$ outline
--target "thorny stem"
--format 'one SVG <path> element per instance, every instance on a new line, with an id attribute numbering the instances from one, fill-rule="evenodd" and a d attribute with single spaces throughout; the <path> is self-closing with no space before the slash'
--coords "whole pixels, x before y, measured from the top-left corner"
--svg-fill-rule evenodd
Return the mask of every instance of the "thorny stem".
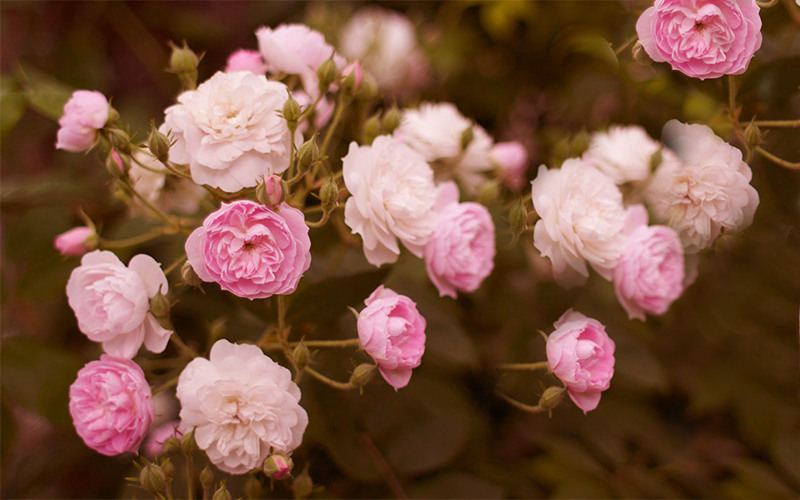
<path id="1" fill-rule="evenodd" d="M 767 151 L 760 146 L 755 147 L 755 151 L 759 153 L 771 161 L 783 167 L 791 169 L 800 169 L 800 162 L 794 163 L 784 160 Z"/>
<path id="2" fill-rule="evenodd" d="M 318 380 L 333 388 L 340 390 L 352 390 L 357 388 L 356 386 L 348 382 L 344 383 L 333 380 L 324 375 L 309 367 L 305 367 L 305 371 Z"/>
<path id="3" fill-rule="evenodd" d="M 796 128 L 800 127 L 800 120 L 766 120 L 764 121 L 752 121 L 756 126 L 764 128 Z M 744 123 L 740 121 L 737 125 L 740 127 L 747 127 L 751 122 Z"/>
<path id="4" fill-rule="evenodd" d="M 544 369 L 545 370 L 549 370 L 549 365 L 547 361 L 541 361 L 543 362 L 529 363 L 510 363 L 497 365 L 495 368 L 499 370 L 508 371 L 532 371 Z"/>
<path id="5" fill-rule="evenodd" d="M 548 411 L 537 404 L 536 406 L 526 404 L 518 401 L 507 395 L 503 393 L 496 389 L 495 394 L 502 399 L 513 406 L 523 411 L 531 413 L 542 413 Z"/>

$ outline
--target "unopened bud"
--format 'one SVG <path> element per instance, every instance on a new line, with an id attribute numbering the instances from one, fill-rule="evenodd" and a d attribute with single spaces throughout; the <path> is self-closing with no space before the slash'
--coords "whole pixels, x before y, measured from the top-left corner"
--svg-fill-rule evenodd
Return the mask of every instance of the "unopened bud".
<path id="1" fill-rule="evenodd" d="M 379 136 L 382 131 L 382 127 L 380 117 L 380 113 L 376 113 L 367 120 L 364 125 L 364 137 L 366 145 L 371 145 L 375 138 Z"/>
<path id="2" fill-rule="evenodd" d="M 321 203 L 324 211 L 329 212 L 337 207 L 339 190 L 336 181 L 331 177 L 321 185 L 319 194 Z"/>
<path id="3" fill-rule="evenodd" d="M 201 285 L 203 281 L 197 274 L 189 262 L 183 264 L 181 269 L 181 273 L 184 283 L 190 286 L 196 287 Z"/>
<path id="4" fill-rule="evenodd" d="M 200 472 L 199 477 L 200 482 L 204 490 L 208 490 L 212 487 L 214 479 L 214 475 L 212 470 L 210 464 L 206 464 L 205 468 Z"/>
<path id="5" fill-rule="evenodd" d="M 165 439 L 162 445 L 162 455 L 167 457 L 179 454 L 182 450 L 181 444 L 178 438 L 174 436 L 170 436 Z"/>
<path id="6" fill-rule="evenodd" d="M 517 238 L 524 232 L 527 227 L 527 223 L 528 213 L 527 208 L 521 198 L 510 210 L 508 218 L 511 229 L 513 235 Z"/>
<path id="7" fill-rule="evenodd" d="M 164 318 L 169 316 L 171 305 L 169 301 L 166 296 L 161 293 L 160 288 L 158 293 L 150 299 L 150 310 L 156 318 Z"/>
<path id="8" fill-rule="evenodd" d="M 152 463 L 148 463 L 140 472 L 139 480 L 142 486 L 150 493 L 155 496 L 157 496 L 164 490 L 166 483 L 166 476 L 162 468 L 156 464 Z"/>
<path id="9" fill-rule="evenodd" d="M 306 171 L 319 160 L 320 153 L 314 136 L 304 143 L 299 149 L 297 153 L 297 160 L 301 171 Z"/>
<path id="10" fill-rule="evenodd" d="M 197 445 L 195 439 L 195 431 L 193 428 L 192 431 L 184 434 L 181 439 L 181 446 L 185 454 L 189 455 L 197 450 Z"/>
<path id="11" fill-rule="evenodd" d="M 402 116 L 400 111 L 395 104 L 385 113 L 383 121 L 383 131 L 387 134 L 391 134 L 396 128 L 400 126 Z"/>
<path id="12" fill-rule="evenodd" d="M 350 378 L 349 382 L 353 385 L 358 387 L 362 387 L 370 382 L 374 376 L 374 372 L 376 365 L 372 364 L 364 363 L 357 366 L 354 370 Z"/>
<path id="13" fill-rule="evenodd" d="M 282 112 L 284 118 L 289 126 L 290 129 L 293 130 L 297 127 L 297 123 L 301 115 L 301 109 L 299 104 L 294 98 L 290 92 L 287 100 L 284 104 Z"/>
<path id="14" fill-rule="evenodd" d="M 127 155 L 120 156 L 118 152 L 113 149 L 106 159 L 106 167 L 109 173 L 113 176 L 119 178 L 123 177 L 125 173 L 129 171 L 130 167 L 130 161 Z"/>
<path id="15" fill-rule="evenodd" d="M 221 482 L 219 486 L 212 496 L 212 500 L 232 500 L 233 497 L 226 487 L 226 482 Z"/>
<path id="16" fill-rule="evenodd" d="M 161 465 L 162 469 L 167 479 L 171 479 L 173 478 L 176 471 L 176 467 L 173 465 L 169 459 L 168 459 L 163 463 Z"/>
<path id="17" fill-rule="evenodd" d="M 591 139 L 590 135 L 584 130 L 573 136 L 573 137 L 570 143 L 570 147 L 572 155 L 576 157 L 580 156 L 588 149 L 590 145 Z"/>
<path id="18" fill-rule="evenodd" d="M 292 354 L 292 359 L 293 363 L 298 370 L 303 370 L 308 363 L 311 356 L 310 352 L 308 348 L 305 343 L 301 340 L 299 344 L 293 349 Z"/>
<path id="19" fill-rule="evenodd" d="M 113 106 L 109 105 L 108 112 L 109 110 L 108 117 L 108 118 L 106 122 L 107 125 L 110 124 L 114 123 L 118 121 L 120 117 L 119 113 Z"/>
<path id="20" fill-rule="evenodd" d="M 266 206 L 275 207 L 284 202 L 289 191 L 288 184 L 279 175 L 264 176 L 263 182 L 256 187 L 256 196 L 259 201 Z"/>
<path id="21" fill-rule="evenodd" d="M 170 42 L 172 53 L 170 59 L 170 67 L 168 71 L 177 75 L 185 88 L 192 89 L 196 88 L 197 70 L 199 63 L 202 58 L 190 49 L 184 40 L 182 48 Z"/>
<path id="22" fill-rule="evenodd" d="M 550 410 L 554 408 L 559 405 L 562 401 L 565 390 L 564 387 L 553 386 L 546 389 L 542 395 L 539 402 L 539 406 L 545 409 Z"/>
<path id="23" fill-rule="evenodd" d="M 460 141 L 461 151 L 465 151 L 469 146 L 472 142 L 474 138 L 474 131 L 471 125 L 462 132 Z"/>
<path id="24" fill-rule="evenodd" d="M 267 477 L 277 480 L 281 480 L 287 477 L 291 472 L 294 465 L 292 459 L 284 454 L 275 454 L 268 457 L 264 462 L 262 470 Z"/>
<path id="25" fill-rule="evenodd" d="M 632 48 L 632 53 L 634 61 L 638 64 L 645 66 L 652 66 L 653 61 L 644 49 L 643 45 L 637 41 Z"/>
<path id="26" fill-rule="evenodd" d="M 355 94 L 361 84 L 363 76 L 361 67 L 359 61 L 356 60 L 345 68 L 342 73 L 344 76 L 342 83 L 342 90 L 350 94 Z"/>
<path id="27" fill-rule="evenodd" d="M 650 159 L 650 172 L 654 171 L 662 163 L 663 159 L 663 154 L 661 149 L 659 149 L 654 153 L 653 153 Z"/>
<path id="28" fill-rule="evenodd" d="M 249 500 L 256 500 L 261 498 L 262 486 L 259 480 L 251 474 L 246 480 L 244 487 L 245 498 Z"/>
<path id="29" fill-rule="evenodd" d="M 295 479 L 292 484 L 293 495 L 296 500 L 302 500 L 308 498 L 313 491 L 313 482 L 306 469 L 299 475 Z"/>
<path id="30" fill-rule="evenodd" d="M 750 149 L 752 149 L 758 146 L 762 143 L 762 134 L 760 128 L 756 125 L 754 121 L 751 121 L 745 129 L 744 132 L 744 137 L 747 144 Z"/>
<path id="31" fill-rule="evenodd" d="M 130 137 L 124 130 L 116 128 L 112 129 L 108 129 L 108 138 L 113 148 L 123 154 L 128 155 L 131 153 Z"/>
<path id="32" fill-rule="evenodd" d="M 486 206 L 491 205 L 498 199 L 499 195 L 499 182 L 496 180 L 491 180 L 486 182 L 480 187 L 477 200 L 477 202 Z"/>
<path id="33" fill-rule="evenodd" d="M 319 81 L 319 90 L 321 93 L 325 93 L 333 82 L 337 79 L 337 70 L 336 65 L 332 58 L 330 58 L 322 63 L 318 69 L 317 74 Z"/>
<path id="34" fill-rule="evenodd" d="M 151 124 L 151 130 L 148 139 L 148 147 L 156 159 L 163 163 L 167 162 L 169 159 L 169 155 L 170 143 L 168 137 L 157 129 L 154 124 Z"/>
<path id="35" fill-rule="evenodd" d="M 729 251 L 735 248 L 737 244 L 737 240 L 736 237 L 730 234 L 724 234 L 718 237 L 714 243 L 714 250 L 717 252 L 724 252 Z"/>

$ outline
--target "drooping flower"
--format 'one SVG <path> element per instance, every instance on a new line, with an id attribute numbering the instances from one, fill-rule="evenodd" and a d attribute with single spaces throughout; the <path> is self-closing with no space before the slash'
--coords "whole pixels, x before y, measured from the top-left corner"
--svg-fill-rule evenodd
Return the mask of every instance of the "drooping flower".
<path id="1" fill-rule="evenodd" d="M 388 136 L 378 136 L 371 146 L 359 146 L 354 142 L 350 144 L 349 152 L 343 160 L 343 175 L 346 187 L 352 196 L 347 199 L 345 210 L 345 223 L 356 233 L 362 236 L 366 258 L 372 264 L 378 266 L 396 261 L 400 252 L 398 239 L 416 256 L 421 257 L 436 224 L 437 216 L 433 209 L 436 196 L 433 173 L 425 158 L 401 142 Z"/>
<path id="2" fill-rule="evenodd" d="M 661 149 L 660 144 L 652 139 L 641 126 L 620 126 L 616 125 L 609 128 L 608 132 L 595 132 L 592 136 L 589 148 L 583 155 L 582 159 L 610 177 L 619 185 L 631 181 L 641 181 L 646 179 L 650 174 L 653 155 Z"/>
<path id="3" fill-rule="evenodd" d="M 64 106 L 63 114 L 59 120 L 60 128 L 57 135 L 56 148 L 72 152 L 79 152 L 88 150 L 94 145 L 98 137 L 98 130 L 103 128 L 108 120 L 109 112 L 109 104 L 105 96 L 98 91 L 76 90 Z"/>
<path id="4" fill-rule="evenodd" d="M 97 242 L 97 236 L 95 230 L 89 227 L 83 226 L 71 229 L 57 236 L 54 241 L 54 245 L 61 255 L 68 256 L 80 256 L 84 254 L 95 247 Z"/>
<path id="5" fill-rule="evenodd" d="M 251 50 L 241 49 L 232 53 L 228 58 L 225 70 L 226 73 L 245 71 L 258 75 L 266 75 L 267 67 L 262 58 L 261 54 L 257 51 Z"/>
<path id="6" fill-rule="evenodd" d="M 80 266 L 72 271 L 66 290 L 69 304 L 75 313 L 80 330 L 92 341 L 102 342 L 104 351 L 114 356 L 132 358 L 144 343 L 145 347 L 152 352 L 159 353 L 165 349 L 172 331 L 165 329 L 150 311 L 150 300 L 160 292 L 165 295 L 168 291 L 168 282 L 158 262 L 148 255 L 141 254 L 134 256 L 126 267 L 115 254 L 109 251 L 96 250 L 83 256 Z"/>
<path id="7" fill-rule="evenodd" d="M 301 393 L 288 370 L 276 363 L 255 346 L 233 344 L 223 339 L 217 341 L 211 349 L 209 359 L 195 358 L 188 364 L 179 377 L 177 396 L 181 403 L 181 430 L 186 431 L 195 430 L 195 437 L 198 447 L 205 451 L 210 461 L 223 471 L 233 474 L 243 474 L 260 467 L 271 453 L 289 453 L 300 445 L 308 422 L 308 415 L 300 405 Z"/>
<path id="8" fill-rule="evenodd" d="M 414 302 L 407 297 L 399 294 L 381 285 L 365 301 L 366 307 L 359 314 L 357 324 L 359 340 L 364 349 L 378 365 L 378 370 L 386 381 L 396 390 L 406 386 L 411 378 L 412 370 L 420 365 L 424 353 L 426 337 L 425 333 L 426 321 L 419 313 Z"/>
<path id="9" fill-rule="evenodd" d="M 188 261 L 202 281 L 218 283 L 222 289 L 251 300 L 289 294 L 294 292 L 304 272 L 308 270 L 311 262 L 309 230 L 301 211 L 284 203 L 278 206 L 276 210 L 248 200 L 241 200 L 224 204 L 206 218 L 202 226 L 198 227 L 188 238 L 185 245 Z"/>
<path id="10" fill-rule="evenodd" d="M 745 72 L 751 59 L 762 43 L 760 9 L 756 0 L 656 0 L 654 5 L 646 10 L 638 20 L 636 27 L 640 42 L 650 58 L 657 62 L 668 62 L 674 70 L 699 79 L 718 78 L 724 75 L 737 75 Z"/>
<path id="11" fill-rule="evenodd" d="M 550 370 L 563 382 L 572 401 L 585 413 L 596 408 L 599 403 L 602 392 L 608 389 L 614 373 L 615 356 L 615 344 L 606 333 L 605 326 L 598 321 L 571 309 L 563 314 L 554 325 L 556 330 L 549 335 L 546 345 L 547 358 Z"/>
<path id="12" fill-rule="evenodd" d="M 678 233 L 687 254 L 693 254 L 711 246 L 722 232 L 738 232 L 750 226 L 759 203 L 758 193 L 749 183 L 753 175 L 748 165 L 742 161 L 741 151 L 717 137 L 709 127 L 699 124 L 687 125 L 673 119 L 664 126 L 663 139 L 675 154 L 665 149 L 663 159 L 646 191 L 645 196 L 657 219 L 664 222 Z"/>
<path id="13" fill-rule="evenodd" d="M 601 276 L 609 280 L 625 245 L 624 225 L 625 215 L 621 193 L 611 178 L 579 159 L 567 159 L 558 170 L 548 170 L 544 165 L 540 166 L 537 177 L 532 183 L 532 199 L 534 207 L 540 217 L 534 228 L 534 245 L 542 254 L 551 260 L 554 276 L 558 282 L 565 286 L 572 286 L 583 283 L 588 276 L 587 261 Z"/>
<path id="14" fill-rule="evenodd" d="M 112 456 L 130 452 L 137 452 L 155 418 L 151 390 L 140 367 L 129 359 L 106 355 L 102 355 L 100 360 L 89 362 L 80 370 L 74 383 L 70 386 L 69 397 L 69 409 L 77 433 L 89 447 L 104 455 Z"/>
<path id="15" fill-rule="evenodd" d="M 231 192 L 255 186 L 260 176 L 280 173 L 288 168 L 292 136 L 285 120 L 281 115 L 283 106 L 288 97 L 288 90 L 283 83 L 267 81 L 266 77 L 248 72 L 223 73 L 218 72 L 195 90 L 182 93 L 178 98 L 179 104 L 167 108 L 162 133 L 171 133 L 175 143 L 170 149 L 170 160 L 183 164 L 189 164 L 193 181 Z"/>

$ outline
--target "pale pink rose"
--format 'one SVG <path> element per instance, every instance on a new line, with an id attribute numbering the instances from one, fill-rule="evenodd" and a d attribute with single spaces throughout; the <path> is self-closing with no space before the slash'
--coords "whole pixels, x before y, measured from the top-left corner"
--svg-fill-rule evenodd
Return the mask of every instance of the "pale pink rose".
<path id="1" fill-rule="evenodd" d="M 366 307 L 359 314 L 357 325 L 359 340 L 364 349 L 378 365 L 378 370 L 386 381 L 396 390 L 405 387 L 410 380 L 413 369 L 419 366 L 424 353 L 426 337 L 425 333 L 426 321 L 419 313 L 414 302 L 407 297 L 399 294 L 381 285 L 365 301 Z"/>
<path id="2" fill-rule="evenodd" d="M 427 102 L 420 105 L 419 109 L 407 109 L 403 111 L 401 124 L 394 132 L 393 136 L 422 154 L 428 162 L 440 161 L 446 164 L 442 171 L 437 172 L 439 178 L 447 179 L 452 173 L 468 193 L 474 194 L 480 185 L 487 180 L 486 175 L 492 168 L 490 152 L 494 142 L 482 127 L 464 117 L 452 103 L 435 103 Z M 473 137 L 464 151 L 462 147 L 462 137 L 466 129 L 472 129 Z"/>
<path id="3" fill-rule="evenodd" d="M 59 235 L 55 238 L 54 245 L 57 250 L 64 256 L 80 256 L 96 246 L 96 234 L 93 229 L 84 226 L 71 229 L 66 232 Z"/>
<path id="4" fill-rule="evenodd" d="M 355 142 L 351 142 L 348 154 L 343 159 L 343 175 L 346 187 L 352 196 L 347 199 L 345 210 L 345 223 L 356 233 L 361 235 L 366 258 L 372 264 L 378 266 L 396 261 L 400 253 L 398 238 L 416 257 L 422 257 L 424 249 L 436 225 L 437 215 L 433 209 L 436 197 L 436 189 L 431 168 L 421 155 L 402 143 L 388 136 L 378 136 L 371 146 L 358 146 Z"/>
<path id="5" fill-rule="evenodd" d="M 587 262 L 603 277 L 609 281 L 625 246 L 625 211 L 622 201 L 622 195 L 612 179 L 595 168 L 579 159 L 567 159 L 558 170 L 548 170 L 544 165 L 540 166 L 537 177 L 532 183 L 532 199 L 535 210 L 540 217 L 534 228 L 534 245 L 542 255 L 551 259 L 554 277 L 561 284 L 568 287 L 584 283 L 588 277 Z"/>
<path id="6" fill-rule="evenodd" d="M 326 42 L 323 34 L 301 24 L 283 24 L 274 29 L 267 27 L 261 27 L 256 32 L 260 51 L 270 72 L 277 73 L 295 74 L 301 77 L 305 91 L 315 99 L 318 94 L 318 83 L 317 70 L 324 62 L 333 57 L 338 69 L 342 69 L 346 63 L 345 59 L 335 53 L 334 49 Z"/>
<path id="7" fill-rule="evenodd" d="M 241 200 L 224 204 L 216 211 L 210 214 L 205 220 L 188 238 L 185 245 L 188 261 L 202 281 L 218 283 L 222 289 L 249 300 L 266 298 L 275 295 L 286 295 L 294 292 L 304 272 L 308 270 L 311 262 L 309 230 L 301 211 L 284 203 L 274 209 L 248 200 Z"/>
<path id="8" fill-rule="evenodd" d="M 79 152 L 88 150 L 94 145 L 98 137 L 98 130 L 103 128 L 108 120 L 109 112 L 109 103 L 103 94 L 96 91 L 79 90 L 74 92 L 64 107 L 62 116 L 59 120 L 60 128 L 57 135 L 56 148 L 72 152 Z"/>
<path id="9" fill-rule="evenodd" d="M 314 110 L 312 123 L 315 129 L 319 130 L 325 127 L 330 121 L 333 115 L 335 108 L 335 101 L 326 95 L 318 102 Z M 296 101 L 304 111 L 313 102 L 307 93 L 301 90 L 295 90 L 292 94 Z M 309 125 L 308 120 L 305 120 L 299 125 L 298 129 L 301 133 L 305 133 Z"/>
<path id="10" fill-rule="evenodd" d="M 376 7 L 367 7 L 356 12 L 342 29 L 339 35 L 339 48 L 343 55 L 351 59 L 358 59 L 366 71 L 372 75 L 381 89 L 391 92 L 404 93 L 420 88 L 430 79 L 428 62 L 418 45 L 415 30 L 408 18 L 397 12 Z"/>
<path id="11" fill-rule="evenodd" d="M 89 447 L 104 455 L 112 456 L 130 452 L 137 452 L 154 420 L 154 408 L 151 391 L 141 368 L 131 360 L 102 354 L 100 361 L 89 362 L 80 370 L 74 383 L 70 386 L 69 397 L 69 409 L 77 433 Z"/>
<path id="12" fill-rule="evenodd" d="M 685 275 L 684 251 L 677 233 L 667 226 L 647 226 L 647 211 L 641 204 L 629 208 L 629 219 L 633 218 L 638 219 L 636 223 L 630 225 L 625 249 L 614 271 L 613 280 L 617 298 L 631 319 L 635 318 L 645 321 L 645 313 L 656 315 L 664 314 L 675 300 L 682 294 Z"/>
<path id="13" fill-rule="evenodd" d="M 168 171 L 164 165 L 150 154 L 143 151 L 137 151 L 132 154 L 136 161 L 130 162 L 129 174 L 135 190 L 147 201 L 165 212 L 173 212 L 187 215 L 196 213 L 203 198 L 207 193 L 203 187 L 189 180 L 168 175 Z M 133 202 L 138 205 L 142 203 L 136 198 Z M 117 155 L 117 162 L 121 164 Z"/>
<path id="14" fill-rule="evenodd" d="M 211 350 L 209 358 L 194 358 L 180 375 L 176 393 L 181 403 L 181 430 L 185 432 L 195 429 L 196 444 L 220 470 L 233 474 L 244 474 L 253 469 L 260 468 L 266 458 L 272 453 L 289 453 L 300 445 L 308 422 L 308 415 L 300 405 L 301 393 L 289 370 L 276 363 L 255 346 L 233 344 L 223 339 L 216 342 Z"/>
<path id="15" fill-rule="evenodd" d="M 165 440 L 170 437 L 181 437 L 177 429 L 180 422 L 179 420 L 174 420 L 163 424 L 152 430 L 149 434 L 143 446 L 143 454 L 149 457 L 154 457 L 162 454 L 162 446 Z"/>
<path id="16" fill-rule="evenodd" d="M 755 0 L 656 0 L 654 5 L 646 10 L 637 21 L 636 28 L 640 42 L 649 56 L 656 62 L 668 62 L 674 70 L 699 79 L 718 78 L 724 75 L 737 75 L 745 72 L 751 59 L 762 43 L 760 9 Z"/>
<path id="17" fill-rule="evenodd" d="M 96 250 L 83 256 L 80 266 L 72 271 L 66 289 L 69 304 L 75 313 L 80 330 L 92 341 L 102 342 L 104 351 L 114 356 L 129 358 L 135 356 L 143 343 L 150 352 L 161 353 L 165 348 L 173 331 L 165 329 L 150 312 L 150 299 L 160 292 L 166 296 L 168 289 L 168 282 L 158 262 L 148 255 L 141 254 L 134 256 L 126 267 L 115 254 L 109 251 Z"/>
<path id="18" fill-rule="evenodd" d="M 660 144 L 649 137 L 645 130 L 639 126 L 622 126 L 617 125 L 609 127 L 608 132 L 595 132 L 592 136 L 589 148 L 583 155 L 582 159 L 610 177 L 619 185 L 631 181 L 641 181 L 647 179 L 650 174 L 653 155 L 661 149 Z"/>
<path id="19" fill-rule="evenodd" d="M 458 189 L 453 182 L 440 184 L 436 209 L 439 213 L 438 223 L 425 249 L 424 257 L 428 276 L 439 292 L 440 296 L 457 297 L 456 289 L 466 293 L 475 291 L 494 268 L 495 246 L 495 228 L 488 210 L 482 205 L 470 202 L 458 203 Z"/>
<path id="20" fill-rule="evenodd" d="M 491 160 L 497 164 L 502 170 L 502 181 L 509 187 L 515 191 L 520 191 L 523 185 L 525 174 L 527 169 L 528 155 L 527 151 L 523 145 L 517 141 L 497 143 L 491 148 L 489 155 Z"/>
<path id="21" fill-rule="evenodd" d="M 549 335 L 546 345 L 547 358 L 550 369 L 564 384 L 572 401 L 585 413 L 596 408 L 601 398 L 601 393 L 609 388 L 614 372 L 615 357 L 614 359 L 615 345 L 605 331 L 605 326 L 596 320 L 570 309 L 553 325 L 557 329 Z"/>
<path id="22" fill-rule="evenodd" d="M 226 73 L 242 71 L 250 72 L 259 75 L 266 75 L 267 68 L 259 51 L 241 49 L 229 55 L 225 71 Z"/>
<path id="23" fill-rule="evenodd" d="M 750 226 L 759 203 L 759 194 L 749 183 L 753 175 L 748 165 L 742 161 L 741 151 L 717 137 L 709 127 L 698 124 L 688 125 L 672 119 L 664 126 L 663 140 L 675 153 L 664 149 L 662 162 L 656 171 L 645 193 L 645 197 L 657 219 L 664 222 L 678 233 L 687 254 L 697 253 L 711 246 L 722 232 L 738 232 Z"/>
<path id="24" fill-rule="evenodd" d="M 289 94 L 286 86 L 282 83 L 267 81 L 266 77 L 248 72 L 223 73 L 219 71 L 195 90 L 182 93 L 178 98 L 179 104 L 166 108 L 165 122 L 160 129 L 163 133 L 171 135 L 175 142 L 170 149 L 170 160 L 180 164 L 189 164 L 193 181 L 232 192 L 255 186 L 260 176 L 281 173 L 288 168 L 292 137 L 287 124 L 281 113 Z"/>

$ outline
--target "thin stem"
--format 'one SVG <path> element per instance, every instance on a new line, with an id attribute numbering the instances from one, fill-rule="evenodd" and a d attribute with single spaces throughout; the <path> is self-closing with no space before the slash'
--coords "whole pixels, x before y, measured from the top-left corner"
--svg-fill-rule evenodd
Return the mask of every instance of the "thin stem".
<path id="1" fill-rule="evenodd" d="M 333 380 L 324 375 L 309 367 L 305 367 L 305 371 L 318 380 L 333 388 L 340 390 L 352 390 L 356 388 L 356 386 L 348 382 L 344 383 Z"/>
<path id="2" fill-rule="evenodd" d="M 194 499 L 194 479 L 193 462 L 193 458 L 191 453 L 186 453 L 186 460 L 187 464 L 186 469 L 187 491 L 187 499 L 191 500 Z"/>
<path id="3" fill-rule="evenodd" d="M 341 91 L 337 99 L 336 108 L 334 117 L 327 130 L 320 152 L 320 156 L 324 156 L 326 152 L 335 131 L 343 115 L 344 109 L 345 108 L 344 101 L 345 96 L 344 92 Z"/>
<path id="4" fill-rule="evenodd" d="M 760 146 L 756 146 L 755 151 L 756 151 L 771 161 L 777 164 L 786 168 L 793 169 L 800 169 L 800 162 L 794 163 L 784 160 L 767 151 Z"/>
<path id="5" fill-rule="evenodd" d="M 545 370 L 549 370 L 549 365 L 547 361 L 541 361 L 543 362 L 529 363 L 517 363 L 501 364 L 494 367 L 499 370 L 508 371 L 526 371 Z"/>
<path id="6" fill-rule="evenodd" d="M 759 7 L 764 8 L 769 8 L 775 6 L 781 0 L 770 0 L 766 1 L 758 1 L 756 2 Z"/>
<path id="7" fill-rule="evenodd" d="M 165 275 L 169 275 L 172 271 L 179 267 L 187 259 L 187 255 L 184 254 L 184 255 L 172 264 L 165 269 L 164 272 Z"/>
<path id="8" fill-rule="evenodd" d="M 154 395 L 159 393 L 167 389 L 176 385 L 179 381 L 179 377 L 175 377 L 152 389 L 152 394 Z"/>
<path id="9" fill-rule="evenodd" d="M 495 394 L 502 399 L 513 406 L 523 411 L 531 413 L 542 413 L 548 411 L 537 404 L 536 406 L 526 404 L 518 401 L 507 395 L 503 393 L 496 389 Z"/>
<path id="10" fill-rule="evenodd" d="M 796 120 L 778 120 L 754 121 L 753 123 L 758 126 L 764 128 L 796 128 L 800 127 L 800 119 Z M 743 127 L 747 127 L 751 122 L 740 122 L 737 126 Z"/>
<path id="11" fill-rule="evenodd" d="M 285 300 L 283 295 L 276 295 L 277 309 L 277 322 L 278 334 L 284 344 L 286 344 L 288 340 L 288 332 L 286 332 L 285 319 L 286 312 L 285 307 Z"/>
<path id="12" fill-rule="evenodd" d="M 173 500 L 173 497 L 171 489 L 171 484 L 172 484 L 170 480 L 167 480 L 166 483 L 165 487 L 166 491 L 166 500 Z"/>
<path id="13" fill-rule="evenodd" d="M 170 342 L 174 343 L 177 347 L 187 353 L 190 357 L 194 358 L 199 357 L 199 354 L 193 349 L 183 342 L 178 335 L 177 332 L 173 332 L 173 333 L 170 337 Z"/>
<path id="14" fill-rule="evenodd" d="M 324 211 L 320 220 L 316 222 L 306 221 L 306 225 L 311 228 L 317 228 L 321 227 L 327 223 L 330 217 L 331 211 Z"/>
<path id="15" fill-rule="evenodd" d="M 735 79 L 734 75 L 728 75 L 728 97 L 729 115 L 731 119 L 732 123 L 737 124 L 736 111 L 736 86 Z"/>
<path id="16" fill-rule="evenodd" d="M 360 346 L 360 342 L 358 338 L 352 338 L 354 339 L 340 340 L 330 340 L 308 341 L 302 341 L 308 348 L 339 348 L 355 346 Z M 299 342 L 293 342 L 288 345 L 293 347 L 299 344 Z"/>
<path id="17" fill-rule="evenodd" d="M 168 171 L 177 176 L 183 179 L 192 180 L 192 176 L 178 170 L 168 161 L 159 161 Z"/>
<path id="18" fill-rule="evenodd" d="M 154 206 L 139 193 L 131 186 L 121 180 L 117 179 L 118 184 L 122 186 L 127 191 L 129 191 L 144 205 L 160 218 L 167 223 L 169 227 L 174 229 L 176 227 L 174 223 L 170 217 Z"/>
<path id="19" fill-rule="evenodd" d="M 106 249 L 124 248 L 138 245 L 157 238 L 164 235 L 162 229 L 152 229 L 146 233 L 130 238 L 118 240 L 108 240 L 100 237 L 100 246 Z"/>
<path id="20" fill-rule="evenodd" d="M 363 448 L 370 456 L 376 467 L 381 473 L 396 499 L 409 499 L 402 487 L 402 485 L 386 459 L 375 444 L 373 440 L 365 433 L 359 434 L 359 440 Z"/>
<path id="21" fill-rule="evenodd" d="M 623 51 L 637 40 L 638 40 L 638 36 L 633 36 L 622 44 L 620 47 L 615 50 L 615 55 L 620 55 Z"/>

